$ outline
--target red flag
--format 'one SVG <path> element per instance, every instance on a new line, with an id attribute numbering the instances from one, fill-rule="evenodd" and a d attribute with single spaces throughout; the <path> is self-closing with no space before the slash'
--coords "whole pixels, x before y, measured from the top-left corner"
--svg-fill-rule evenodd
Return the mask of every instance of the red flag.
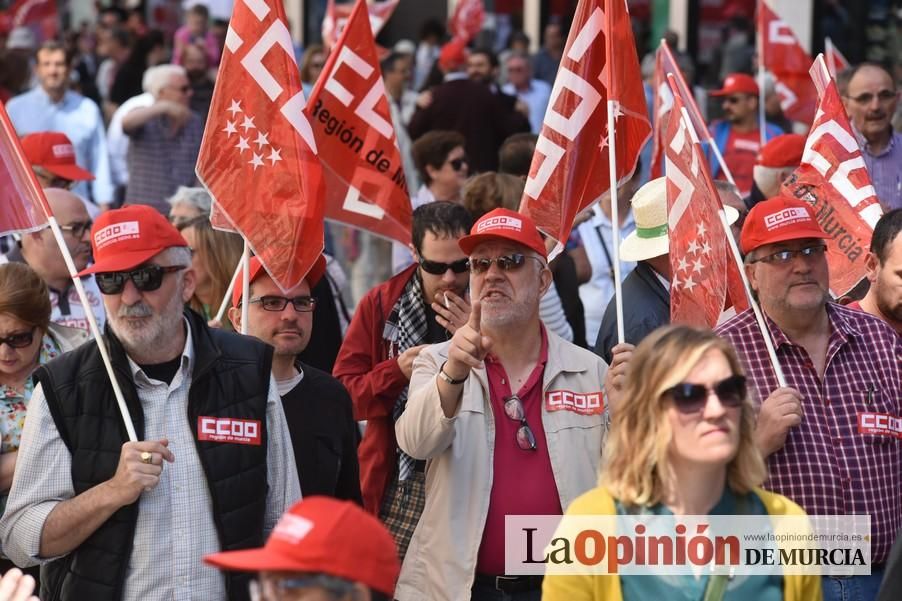
<path id="1" fill-rule="evenodd" d="M 847 292 L 865 276 L 864 263 L 874 228 L 883 213 L 856 139 L 853 134 L 835 83 L 829 75 L 823 55 L 819 55 L 811 70 L 811 75 L 820 95 L 820 103 L 814 123 L 807 139 L 801 165 L 783 185 L 783 192 L 812 204 L 820 225 L 829 235 L 827 257 L 830 273 L 830 285 L 834 296 L 839 297 Z"/>
<path id="2" fill-rule="evenodd" d="M 412 215 L 411 204 L 383 81 L 375 44 L 364 0 L 358 0 L 341 36 L 330 54 L 321 76 L 315 85 L 305 110 L 312 124 L 327 179 L 326 218 L 351 225 L 406 244 L 410 242 Z"/>
<path id="3" fill-rule="evenodd" d="M 672 277 L 670 296 L 671 322 L 714 328 L 723 309 L 727 288 L 727 272 L 728 250 L 726 236 L 719 215 L 723 209 L 689 116 L 678 93 L 674 98 L 673 111 L 668 122 L 665 151 L 667 186 L 669 253 Z"/>
<path id="4" fill-rule="evenodd" d="M 323 250 L 323 178 L 312 130 L 303 112 L 305 103 L 282 0 L 256 0 L 235 3 L 196 169 L 198 177 L 208 190 L 227 221 L 242 234 L 279 287 L 286 291 L 299 284 Z"/>
<path id="5" fill-rule="evenodd" d="M 776 91 L 780 97 L 782 110 L 787 118 L 807 124 L 812 123 L 817 103 L 817 95 L 808 75 L 812 62 L 810 55 L 803 49 L 793 31 L 768 4 L 766 0 L 760 0 L 758 7 L 758 33 L 760 37 L 759 57 L 763 56 L 763 65 L 774 75 Z"/>
<path id="6" fill-rule="evenodd" d="M 57 1 L 53 0 L 15 0 L 9 8 L 4 11 L 0 12 L 0 32 L 8 32 L 17 27 L 27 27 L 37 34 L 37 41 L 47 40 L 55 38 L 58 30 L 59 20 Z"/>
<path id="7" fill-rule="evenodd" d="M 459 0 L 456 5 L 454 12 L 449 22 L 449 29 L 454 38 L 460 38 L 467 42 L 473 39 L 481 32 L 485 16 L 485 10 L 483 0 Z"/>
<path id="8" fill-rule="evenodd" d="M 825 59 L 831 76 L 835 79 L 838 73 L 850 67 L 852 65 L 835 46 L 832 41 L 828 36 L 825 40 Z"/>
<path id="9" fill-rule="evenodd" d="M 350 2 L 336 5 L 334 0 L 328 0 L 326 14 L 322 24 L 322 35 L 323 45 L 328 49 L 333 48 L 337 42 L 346 26 L 355 5 Z M 374 37 L 380 32 L 399 4 L 400 0 L 388 0 L 381 2 L 375 2 L 367 5 L 371 29 Z"/>
<path id="10" fill-rule="evenodd" d="M 576 214 L 596 201 L 614 185 L 625 182 L 633 173 L 640 152 L 651 132 L 637 57 L 625 0 L 580 0 L 555 81 L 520 206 L 520 211 L 532 217 L 541 231 L 561 244 L 567 240 Z M 616 119 L 615 132 L 617 181 L 611 183 L 609 173 L 609 134 L 607 127 L 607 100 L 614 101 Z"/>
<path id="11" fill-rule="evenodd" d="M 4 107 L 0 104 L 0 236 L 16 232 L 24 233 L 39 230 L 46 226 L 51 212 L 41 189 L 28 162 L 24 159 L 24 153 Z"/>

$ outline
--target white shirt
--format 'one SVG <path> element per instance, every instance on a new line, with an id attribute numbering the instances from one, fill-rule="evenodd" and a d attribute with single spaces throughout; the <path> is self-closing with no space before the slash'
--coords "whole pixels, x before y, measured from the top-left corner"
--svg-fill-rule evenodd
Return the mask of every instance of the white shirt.
<path id="1" fill-rule="evenodd" d="M 108 128 L 107 141 L 113 182 L 117 185 L 126 185 L 128 181 L 128 171 L 127 158 L 129 143 L 129 138 L 122 129 L 122 123 L 123 117 L 134 109 L 150 107 L 154 102 L 154 97 L 148 92 L 128 99 L 114 112 Z"/>

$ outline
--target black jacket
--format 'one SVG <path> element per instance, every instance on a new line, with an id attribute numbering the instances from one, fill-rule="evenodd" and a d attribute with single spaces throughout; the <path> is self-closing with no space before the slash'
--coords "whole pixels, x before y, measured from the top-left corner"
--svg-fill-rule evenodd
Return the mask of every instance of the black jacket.
<path id="1" fill-rule="evenodd" d="M 624 331 L 625 342 L 636 345 L 656 328 L 670 323 L 670 297 L 669 292 L 660 281 L 652 268 L 645 261 L 639 261 L 634 269 L 622 283 Z M 593 351 L 610 365 L 612 358 L 611 350 L 617 343 L 616 312 L 613 296 L 605 311 Z"/>

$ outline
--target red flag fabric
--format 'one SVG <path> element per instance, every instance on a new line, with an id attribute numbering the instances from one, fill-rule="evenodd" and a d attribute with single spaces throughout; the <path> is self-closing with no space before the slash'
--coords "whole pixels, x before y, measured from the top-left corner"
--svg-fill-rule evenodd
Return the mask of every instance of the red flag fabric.
<path id="1" fill-rule="evenodd" d="M 850 67 L 852 65 L 836 47 L 828 36 L 825 40 L 825 59 L 831 76 L 835 79 L 838 73 Z"/>
<path id="2" fill-rule="evenodd" d="M 768 4 L 767 0 L 760 0 L 758 6 L 758 34 L 760 38 L 759 57 L 763 55 L 763 63 L 766 69 L 772 73 L 775 79 L 775 89 L 780 97 L 782 110 L 787 118 L 807 124 L 812 124 L 818 100 L 817 95 L 808 75 L 812 62 L 811 56 L 804 50 L 793 31 Z"/>
<path id="3" fill-rule="evenodd" d="M 838 297 L 846 293 L 866 275 L 864 263 L 874 228 L 883 212 L 871 181 L 859 147 L 845 112 L 836 84 L 830 77 L 823 55 L 819 55 L 810 72 L 820 95 L 820 102 L 815 120 L 807 139 L 801 165 L 783 184 L 783 192 L 812 204 L 820 225 L 829 235 L 827 257 L 830 274 L 830 286 L 833 294 Z"/>
<path id="4" fill-rule="evenodd" d="M 337 42 L 346 26 L 355 5 L 350 2 L 336 5 L 334 0 L 328 0 L 326 14 L 321 27 L 323 45 L 328 49 L 333 48 Z M 397 7 L 401 0 L 386 0 L 381 2 L 375 2 L 367 5 L 372 35 L 377 36 Z"/>
<path id="5" fill-rule="evenodd" d="M 665 151 L 667 186 L 669 253 L 672 277 L 670 296 L 671 322 L 714 328 L 723 309 L 726 296 L 728 251 L 726 237 L 719 215 L 723 209 L 689 117 L 680 97 L 675 95 L 672 115 L 668 122 Z"/>
<path id="6" fill-rule="evenodd" d="M 315 85 L 305 110 L 312 124 L 327 180 L 326 217 L 407 244 L 411 241 L 412 210 L 401 158 L 392 122 L 375 43 L 364 0 L 358 0 L 343 32 L 327 61 L 321 76 Z"/>
<path id="7" fill-rule="evenodd" d="M 458 0 L 453 14 L 449 21 L 449 29 L 453 37 L 463 39 L 466 43 L 474 38 L 481 32 L 485 17 L 485 10 L 483 0 Z"/>
<path id="8" fill-rule="evenodd" d="M 7 33 L 17 27 L 27 27 L 37 34 L 38 42 L 56 37 L 58 31 L 59 21 L 58 9 L 56 0 L 16 0 L 5 10 L 0 12 L 0 32 Z"/>
<path id="9" fill-rule="evenodd" d="M 323 178 L 312 130 L 303 112 L 305 103 L 291 38 L 281 0 L 254 0 L 235 3 L 196 168 L 198 178 L 209 191 L 226 221 L 245 238 L 277 285 L 285 291 L 298 286 L 323 250 Z"/>
<path id="10" fill-rule="evenodd" d="M 579 0 L 535 151 L 520 208 L 535 221 L 540 230 L 562 245 L 567 240 L 576 214 L 596 201 L 614 185 L 625 182 L 633 173 L 640 152 L 651 132 L 630 21 L 625 0 Z M 616 182 L 610 182 L 607 100 L 613 100 L 615 109 Z M 617 48 L 617 52 L 610 52 L 606 47 Z"/>
<path id="11" fill-rule="evenodd" d="M 36 231 L 46 226 L 51 212 L 41 189 L 28 162 L 24 158 L 24 153 L 4 107 L 0 104 L 0 236 L 15 232 L 22 233 Z"/>

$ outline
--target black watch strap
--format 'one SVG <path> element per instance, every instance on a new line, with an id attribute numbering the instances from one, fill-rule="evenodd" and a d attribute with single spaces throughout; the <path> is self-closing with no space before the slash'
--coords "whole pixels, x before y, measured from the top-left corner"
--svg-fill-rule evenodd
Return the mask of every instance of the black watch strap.
<path id="1" fill-rule="evenodd" d="M 446 362 L 442 364 L 438 373 L 438 376 L 447 383 L 452 385 L 456 385 L 463 384 L 468 378 L 469 374 L 461 379 L 454 379 L 450 376 L 443 370 Z"/>

